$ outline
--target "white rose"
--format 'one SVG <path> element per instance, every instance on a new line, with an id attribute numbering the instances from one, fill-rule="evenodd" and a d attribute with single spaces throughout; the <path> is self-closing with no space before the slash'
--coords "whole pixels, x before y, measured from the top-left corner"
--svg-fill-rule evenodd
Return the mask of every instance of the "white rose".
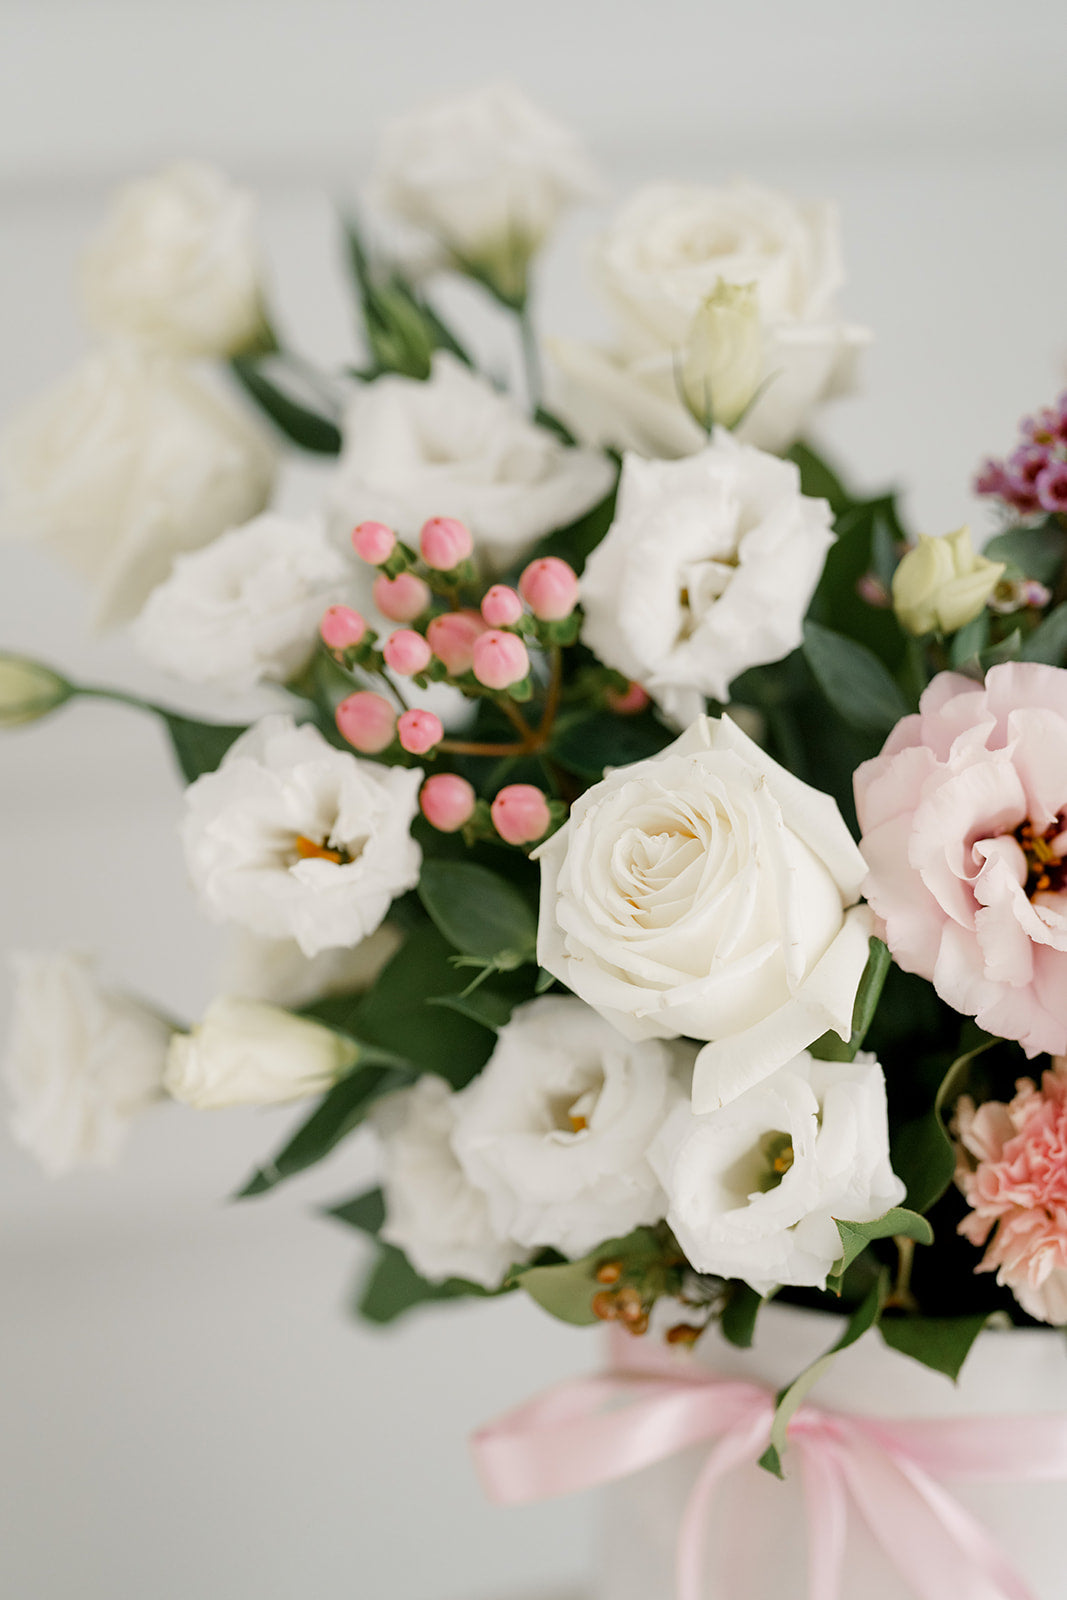
<path id="1" fill-rule="evenodd" d="M 0 439 L 0 483 L 4 532 L 42 540 L 95 585 L 97 621 L 101 626 L 127 620 L 138 612 L 152 589 L 166 579 L 175 554 L 200 547 L 259 512 L 269 499 L 275 474 L 275 454 L 257 427 L 180 364 L 117 346 L 92 355 L 65 380 L 27 407 Z"/>
<path id="2" fill-rule="evenodd" d="M 330 947 L 309 958 L 293 940 L 263 939 L 243 929 L 236 929 L 226 955 L 220 987 L 228 995 L 297 1009 L 323 996 L 368 990 L 402 945 L 402 934 L 388 921 L 354 947 Z"/>
<path id="3" fill-rule="evenodd" d="M 15 1140 L 31 1152 L 50 1175 L 59 1175 L 80 1164 L 113 1165 L 135 1116 L 162 1097 L 162 1080 L 170 1028 L 145 1006 L 101 988 L 90 958 L 66 951 L 56 954 L 19 954 L 12 957 L 16 982 L 13 1020 L 4 1073 L 13 1102 L 11 1129 Z"/>
<path id="4" fill-rule="evenodd" d="M 698 1113 L 716 1108 L 764 1078 L 829 1029 L 848 1039 L 856 993 L 867 959 L 871 922 L 867 908 L 856 904 L 866 866 L 833 800 L 781 768 L 730 721 L 702 717 L 669 748 L 652 758 L 614 771 L 579 797 L 565 826 L 536 851 L 542 874 L 538 961 L 630 1038 L 687 1036 L 708 1042 L 696 1060 L 692 1098 Z"/>
<path id="5" fill-rule="evenodd" d="M 288 715 L 263 717 L 233 744 L 216 772 L 204 775 L 188 788 L 182 834 L 188 868 L 205 910 L 216 919 L 233 921 L 268 939 L 294 939 L 307 957 L 333 946 L 355 945 L 379 927 L 394 898 L 417 884 L 422 853 L 410 833 L 423 774 L 419 768 L 390 767 L 335 748 L 311 724 L 297 727 Z"/>
<path id="6" fill-rule="evenodd" d="M 890 1168 L 885 1087 L 882 1069 L 873 1055 L 861 1054 L 850 1064 L 817 1061 L 805 1052 L 723 1108 L 700 1116 L 687 1104 L 677 1105 L 652 1147 L 649 1158 L 670 1199 L 667 1220 L 691 1264 L 700 1272 L 742 1278 L 763 1295 L 778 1284 L 824 1288 L 827 1274 L 843 1251 L 835 1221 L 871 1222 L 902 1201 L 906 1189 Z"/>
<path id="7" fill-rule="evenodd" d="M 798 468 L 717 431 L 713 442 L 697 454 L 680 461 L 646 461 L 633 454 L 625 458 L 614 523 L 588 561 L 582 581 L 583 642 L 606 664 L 644 685 L 676 726 L 684 727 L 704 710 L 706 696 L 726 702 L 732 680 L 749 667 L 779 660 L 801 644 L 803 620 L 835 535 L 828 502 L 801 495 Z"/>
<path id="8" fill-rule="evenodd" d="M 168 1052 L 164 1085 L 171 1097 L 198 1110 L 284 1103 L 324 1092 L 355 1064 L 359 1048 L 325 1027 L 267 1003 L 224 995 L 211 1002 L 201 1023 L 186 1034 L 174 1034 Z"/>
<path id="9" fill-rule="evenodd" d="M 452 1137 L 459 1100 L 441 1079 L 428 1074 L 411 1087 L 381 1100 L 370 1118 L 382 1144 L 385 1220 L 380 1237 L 403 1250 L 418 1273 L 436 1283 L 455 1276 L 491 1290 L 498 1288 L 512 1265 L 527 1259 L 527 1252 L 493 1228 L 486 1196 L 466 1177 L 453 1148 Z"/>
<path id="10" fill-rule="evenodd" d="M 614 479 L 614 465 L 600 452 L 565 447 L 553 434 L 531 422 L 516 404 L 448 353 L 437 353 L 428 381 L 388 375 L 361 389 L 348 407 L 343 428 L 345 443 L 329 497 L 337 537 L 347 540 L 353 525 L 371 519 L 385 522 L 406 539 L 416 541 L 421 525 L 432 516 L 451 516 L 467 524 L 477 541 L 479 558 L 494 573 L 519 560 L 542 535 L 576 520 L 606 495 Z"/>
<path id="11" fill-rule="evenodd" d="M 320 617 L 328 606 L 348 597 L 353 581 L 353 565 L 327 536 L 320 517 L 295 519 L 268 512 L 222 535 L 205 549 L 177 558 L 171 576 L 152 592 L 134 627 L 135 643 L 149 661 L 180 678 L 238 695 L 265 680 L 286 683 L 300 672 L 317 646 Z"/>
<path id="12" fill-rule="evenodd" d="M 568 205 L 593 193 L 597 185 L 587 156 L 574 134 L 534 105 L 512 84 L 492 84 L 462 96 L 437 101 L 390 122 L 384 133 L 377 187 L 382 205 L 433 234 L 462 267 L 485 277 L 506 300 L 521 301 L 525 295 L 527 263 Z"/>
<path id="13" fill-rule="evenodd" d="M 655 1040 L 636 1042 L 626 1038 L 574 997 L 545 996 L 518 1008 L 500 1034 L 495 1051 L 480 1076 L 459 1096 L 453 1145 L 465 1173 L 487 1195 L 493 1228 L 529 1247 L 553 1247 L 571 1258 L 582 1257 L 605 1240 L 663 1219 L 665 1196 L 646 1159 L 648 1148 L 672 1106 L 686 1095 L 685 1080 L 695 1052 L 692 1047 Z"/>
<path id="14" fill-rule="evenodd" d="M 842 323 L 833 304 L 843 280 L 836 209 L 828 203 L 806 203 L 740 181 L 722 189 L 689 184 L 656 184 L 640 190 L 625 204 L 594 253 L 594 277 L 620 321 L 620 337 L 612 349 L 559 340 L 551 348 L 568 385 L 564 408 L 584 437 L 654 456 L 680 456 L 699 449 L 705 435 L 679 396 L 678 371 L 700 308 L 722 282 L 755 287 L 764 336 L 763 391 L 739 428 L 739 436 L 765 449 L 783 450 L 799 435 L 815 405 L 849 388 L 858 352 L 869 339 L 866 331 Z"/>
<path id="15" fill-rule="evenodd" d="M 253 344 L 265 331 L 259 253 L 254 234 L 254 198 L 211 166 L 190 161 L 180 163 L 120 188 L 105 224 L 89 246 L 82 263 L 82 292 L 91 323 L 103 333 L 128 337 L 149 347 L 178 355 L 227 356 Z"/>

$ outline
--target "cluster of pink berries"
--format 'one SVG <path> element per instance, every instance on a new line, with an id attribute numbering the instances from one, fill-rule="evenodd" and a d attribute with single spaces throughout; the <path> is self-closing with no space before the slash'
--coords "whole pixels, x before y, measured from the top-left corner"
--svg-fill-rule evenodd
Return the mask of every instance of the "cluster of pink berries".
<path id="1" fill-rule="evenodd" d="M 1043 512 L 1067 515 L 1067 395 L 1062 394 L 1053 407 L 1044 408 L 1033 417 L 1025 418 L 1020 426 L 1021 443 L 1004 461 L 987 460 L 976 478 L 975 489 L 977 494 L 997 497 L 1024 516 Z"/>
<path id="2" fill-rule="evenodd" d="M 552 806 L 545 793 L 534 785 L 518 783 L 506 786 L 498 792 L 489 809 L 493 829 L 505 842 L 517 846 L 531 844 L 543 838 L 554 820 Z M 430 776 L 423 785 L 420 794 L 420 806 L 424 815 L 434 828 L 446 833 L 457 832 L 472 823 L 479 806 L 474 787 L 461 775 L 443 772 Z"/>

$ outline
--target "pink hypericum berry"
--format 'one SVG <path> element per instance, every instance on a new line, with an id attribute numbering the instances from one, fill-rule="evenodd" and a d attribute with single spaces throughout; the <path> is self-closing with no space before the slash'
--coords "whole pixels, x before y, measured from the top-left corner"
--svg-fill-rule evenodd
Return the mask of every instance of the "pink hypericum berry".
<path id="1" fill-rule="evenodd" d="M 401 676 L 413 676 L 424 671 L 432 659 L 431 647 L 421 634 L 411 629 L 400 629 L 391 634 L 381 646 L 384 659 L 391 670 Z"/>
<path id="2" fill-rule="evenodd" d="M 320 634 L 324 642 L 330 649 L 341 651 L 357 646 L 362 640 L 366 632 L 366 623 L 361 615 L 347 606 L 335 605 L 327 609 L 320 622 Z"/>
<path id="3" fill-rule="evenodd" d="M 473 672 L 478 681 L 490 689 L 502 690 L 522 681 L 529 673 L 529 656 L 524 642 L 515 634 L 498 630 L 483 632 L 473 643 Z"/>
<path id="4" fill-rule="evenodd" d="M 476 802 L 475 792 L 471 784 L 459 775 L 450 773 L 438 773 L 426 780 L 420 793 L 420 805 L 424 815 L 434 828 L 445 833 L 454 833 L 464 826 L 473 814 Z"/>
<path id="5" fill-rule="evenodd" d="M 650 697 L 645 689 L 637 682 L 631 681 L 624 691 L 609 691 L 606 696 L 607 704 L 612 711 L 621 715 L 631 715 L 639 713 L 646 709 L 650 703 Z"/>
<path id="6" fill-rule="evenodd" d="M 352 536 L 352 542 L 358 556 L 370 565 L 379 566 L 388 560 L 394 549 L 396 542 L 396 536 L 393 531 L 380 522 L 366 521 L 355 527 Z"/>
<path id="7" fill-rule="evenodd" d="M 393 740 L 396 729 L 396 716 L 393 708 L 384 697 L 369 691 L 360 691 L 344 699 L 336 709 L 335 716 L 338 729 L 347 742 L 362 753 L 375 754 L 385 749 Z"/>
<path id="8" fill-rule="evenodd" d="M 492 628 L 508 628 L 518 622 L 523 614 L 523 602 L 515 590 L 505 585 L 494 585 L 488 590 L 481 603 L 481 614 L 487 625 Z"/>
<path id="9" fill-rule="evenodd" d="M 432 593 L 425 581 L 413 573 L 405 572 L 392 579 L 380 575 L 375 581 L 372 592 L 374 602 L 381 613 L 391 621 L 405 623 L 415 620 L 429 607 Z"/>
<path id="10" fill-rule="evenodd" d="M 422 755 L 430 751 L 440 742 L 444 735 L 443 725 L 436 715 L 424 709 L 414 708 L 402 713 L 397 721 L 396 730 L 402 748 L 411 754 Z"/>
<path id="11" fill-rule="evenodd" d="M 540 620 L 548 622 L 563 620 L 571 614 L 578 600 L 579 582 L 574 570 L 564 561 L 556 557 L 543 557 L 529 564 L 521 575 L 519 589 L 534 615 Z"/>
<path id="12" fill-rule="evenodd" d="M 427 639 L 433 651 L 453 677 L 461 676 L 472 669 L 474 641 L 485 631 L 485 626 L 479 615 L 473 611 L 445 612 L 432 618 L 427 628 Z"/>
<path id="13" fill-rule="evenodd" d="M 550 826 L 551 815 L 546 797 L 539 788 L 526 784 L 512 784 L 499 791 L 491 806 L 492 821 L 499 835 L 509 844 L 521 845 L 541 839 Z"/>
<path id="14" fill-rule="evenodd" d="M 437 517 L 429 520 L 423 526 L 420 536 L 420 550 L 426 564 L 433 569 L 448 572 L 469 559 L 473 551 L 473 539 L 467 527 L 456 519 L 445 517 Z"/>

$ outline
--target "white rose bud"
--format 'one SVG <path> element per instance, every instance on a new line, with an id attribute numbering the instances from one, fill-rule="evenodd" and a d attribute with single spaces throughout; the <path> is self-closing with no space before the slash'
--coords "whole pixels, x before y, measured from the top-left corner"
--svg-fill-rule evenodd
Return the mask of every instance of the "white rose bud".
<path id="1" fill-rule="evenodd" d="M 917 544 L 900 560 L 892 579 L 893 607 L 899 621 L 912 634 L 920 636 L 933 632 L 953 633 L 978 616 L 990 598 L 1005 570 L 1005 564 L 991 561 L 974 551 L 969 526 L 965 526 L 945 536 L 920 536 Z"/>
<path id="2" fill-rule="evenodd" d="M 697 1058 L 692 1089 L 695 1111 L 711 1111 L 763 1079 L 829 1029 L 848 1039 L 857 989 L 867 961 L 872 918 L 858 903 L 867 867 L 831 797 L 801 782 L 766 755 L 729 720 L 702 717 L 675 743 L 655 757 L 612 771 L 574 803 L 568 822 L 535 852 L 542 869 L 538 961 L 630 1039 L 686 1037 L 708 1041 Z"/>
<path id="3" fill-rule="evenodd" d="M 193 375 L 184 364 L 150 357 L 132 348 L 115 346 L 90 356 L 62 382 L 26 407 L 0 437 L 0 491 L 4 532 L 44 542 L 95 586 L 97 623 L 103 627 L 135 617 L 153 588 L 166 579 L 176 554 L 198 548 L 262 510 L 272 491 L 277 458 L 263 434 L 234 406 Z"/>
<path id="4" fill-rule="evenodd" d="M 284 1103 L 323 1092 L 354 1066 L 359 1047 L 318 1023 L 295 1016 L 277 1006 L 225 995 L 212 1002 L 201 1023 L 188 1034 L 175 1034 L 170 1043 L 163 1086 L 173 1098 L 199 1110 L 236 1106 Z"/>
<path id="5" fill-rule="evenodd" d="M 733 285 L 721 279 L 696 314 L 690 327 L 680 372 L 685 400 L 696 421 L 709 432 L 713 424 L 733 429 L 753 401 L 762 381 L 764 364 L 763 341 L 756 284 Z"/>
<path id="6" fill-rule="evenodd" d="M 181 356 L 227 356 L 263 342 L 266 335 L 259 253 L 254 232 L 254 203 L 251 195 L 205 163 L 183 162 L 121 188 L 104 225 L 85 253 L 82 274 L 83 295 L 91 322 L 104 334 L 124 336 L 153 349 Z"/>
<path id="7" fill-rule="evenodd" d="M 64 703 L 74 691 L 69 683 L 43 664 L 29 659 L 0 653 L 0 728 L 8 728 L 39 719 Z"/>

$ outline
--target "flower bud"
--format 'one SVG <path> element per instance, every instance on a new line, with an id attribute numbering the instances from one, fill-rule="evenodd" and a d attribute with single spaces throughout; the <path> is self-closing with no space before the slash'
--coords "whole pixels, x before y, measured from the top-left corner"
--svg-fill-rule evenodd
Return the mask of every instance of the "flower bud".
<path id="1" fill-rule="evenodd" d="M 621 715 L 632 715 L 640 713 L 650 705 L 650 697 L 646 690 L 637 682 L 631 681 L 623 691 L 609 691 L 606 696 L 607 705 L 615 713 Z"/>
<path id="2" fill-rule="evenodd" d="M 473 662 L 473 649 L 475 641 L 486 629 L 478 614 L 472 611 L 445 612 L 432 618 L 427 628 L 427 639 L 434 653 L 453 677 L 461 676 L 470 670 Z"/>
<path id="3" fill-rule="evenodd" d="M 756 395 L 763 376 L 764 353 L 756 284 L 736 285 L 721 279 L 697 312 L 690 327 L 682 361 L 681 382 L 685 402 L 700 425 L 709 429 L 714 423 L 730 429 L 738 422 Z"/>
<path id="4" fill-rule="evenodd" d="M 343 651 L 359 645 L 366 632 L 366 622 L 359 613 L 344 605 L 335 605 L 328 608 L 320 621 L 320 634 L 325 644 L 332 650 Z"/>
<path id="5" fill-rule="evenodd" d="M 475 639 L 473 647 L 473 672 L 479 682 L 492 690 L 502 690 L 522 681 L 529 673 L 529 656 L 524 642 L 515 634 L 498 630 L 488 630 Z"/>
<path id="6" fill-rule="evenodd" d="M 434 828 L 445 833 L 455 833 L 468 822 L 475 809 L 476 795 L 472 785 L 458 774 L 438 773 L 427 779 L 420 792 L 420 804 L 424 815 Z"/>
<path id="7" fill-rule="evenodd" d="M 391 579 L 383 575 L 376 578 L 372 592 L 374 603 L 380 612 L 391 621 L 405 623 L 413 621 L 425 612 L 431 602 L 431 592 L 425 581 L 414 573 L 404 572 Z"/>
<path id="8" fill-rule="evenodd" d="M 358 556 L 364 561 L 373 566 L 383 565 L 389 558 L 393 551 L 396 543 L 396 537 L 393 531 L 380 522 L 366 521 L 356 527 L 352 535 L 352 542 Z"/>
<path id="9" fill-rule="evenodd" d="M 328 1028 L 263 1002 L 223 996 L 211 1003 L 201 1023 L 188 1034 L 175 1034 L 169 1046 L 164 1085 L 173 1098 L 197 1109 L 283 1103 L 322 1092 L 338 1080 L 358 1060 L 358 1046 Z"/>
<path id="10" fill-rule="evenodd" d="M 456 519 L 445 517 L 437 517 L 429 520 L 423 526 L 420 536 L 420 550 L 424 560 L 430 568 L 444 572 L 451 571 L 473 555 L 473 539 L 467 527 Z"/>
<path id="11" fill-rule="evenodd" d="M 440 719 L 433 713 L 420 708 L 413 708 L 402 713 L 397 721 L 396 730 L 402 748 L 410 754 L 424 755 L 434 748 L 444 738 L 444 730 Z"/>
<path id="12" fill-rule="evenodd" d="M 519 589 L 534 615 L 541 621 L 550 622 L 561 621 L 571 614 L 578 600 L 579 582 L 574 570 L 564 561 L 556 557 L 543 557 L 529 564 L 521 575 Z"/>
<path id="13" fill-rule="evenodd" d="M 375 754 L 385 749 L 393 740 L 396 729 L 396 717 L 392 706 L 384 697 L 370 691 L 360 691 L 344 699 L 336 708 L 335 717 L 338 729 L 347 742 L 362 753 Z"/>
<path id="14" fill-rule="evenodd" d="M 901 625 L 917 637 L 932 632 L 953 633 L 977 616 L 981 612 L 1005 570 L 1004 564 L 990 561 L 973 551 L 969 527 L 964 526 L 950 534 L 941 537 L 920 535 L 918 544 L 905 555 L 898 566 L 892 580 L 893 606 Z"/>
<path id="15" fill-rule="evenodd" d="M 432 655 L 431 647 L 424 636 L 411 629 L 401 629 L 394 632 L 381 647 L 385 661 L 389 668 L 401 676 L 413 676 L 424 671 L 431 661 Z"/>
<path id="16" fill-rule="evenodd" d="M 491 805 L 491 817 L 497 832 L 508 844 L 521 845 L 541 839 L 550 827 L 551 815 L 546 795 L 538 788 L 528 784 L 512 784 L 500 790 Z"/>
<path id="17" fill-rule="evenodd" d="M 519 594 L 513 589 L 505 585 L 493 585 L 488 591 L 481 602 L 481 614 L 486 624 L 492 628 L 507 628 L 517 623 L 523 615 L 523 605 Z"/>
<path id="18" fill-rule="evenodd" d="M 0 655 L 0 728 L 11 727 L 36 720 L 46 715 L 64 703 L 74 691 L 66 681 L 50 669 L 34 661 L 10 655 Z"/>

